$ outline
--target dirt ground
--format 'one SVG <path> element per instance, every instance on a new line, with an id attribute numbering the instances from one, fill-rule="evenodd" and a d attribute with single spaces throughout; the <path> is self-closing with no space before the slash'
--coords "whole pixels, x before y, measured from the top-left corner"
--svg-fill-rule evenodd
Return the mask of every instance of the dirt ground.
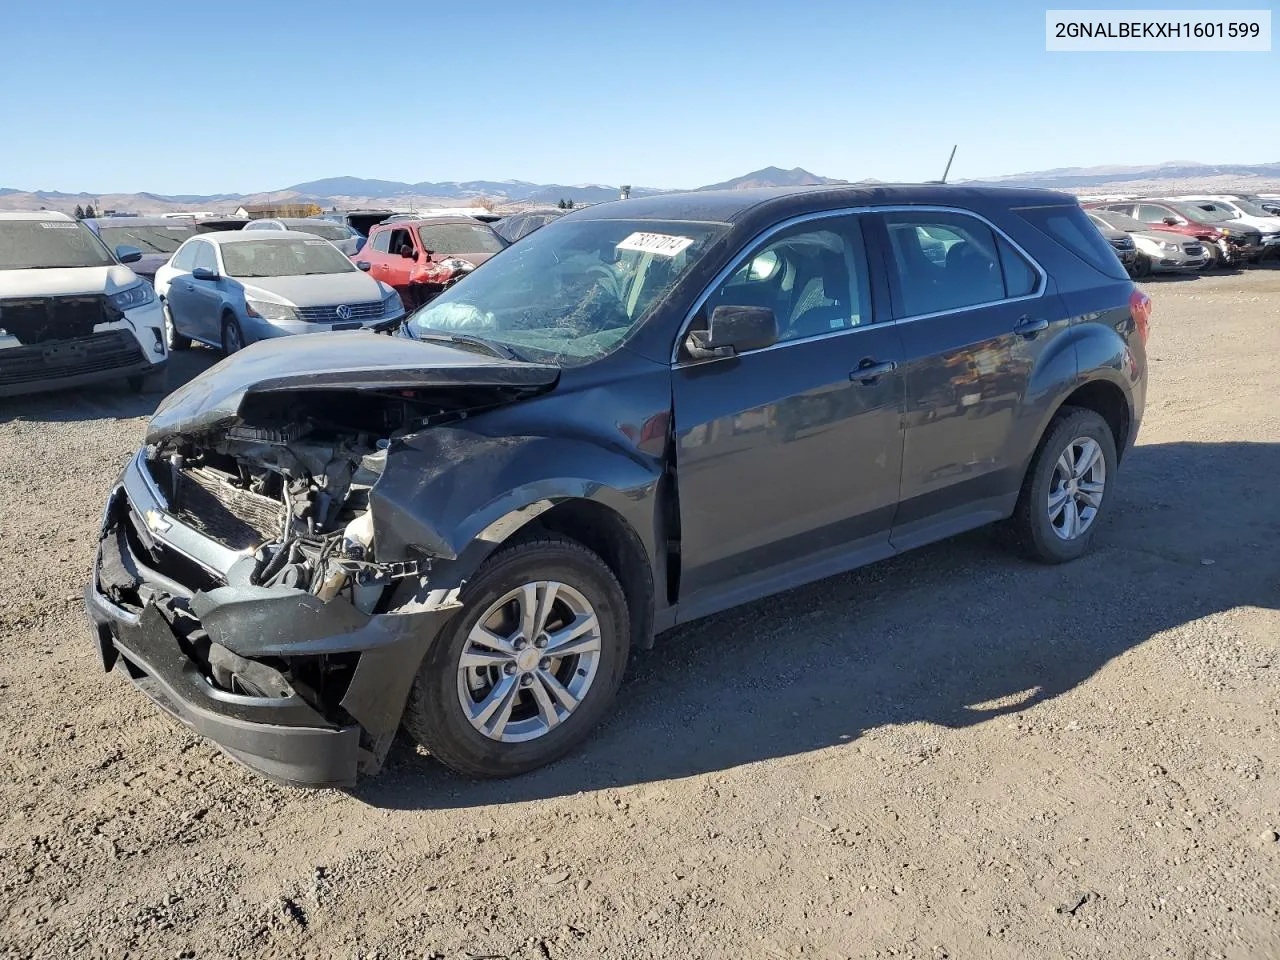
<path id="1" fill-rule="evenodd" d="M 548 769 L 515 781 L 475 784 L 450 775 L 407 743 L 397 743 L 386 771 L 350 793 L 293 791 L 264 782 L 170 720 L 118 676 L 99 672 L 79 598 L 107 486 L 140 439 L 150 403 L 108 388 L 2 403 L 0 423 L 0 956 L 572 958 L 913 957 L 1235 958 L 1280 956 L 1280 347 L 1280 269 L 1234 275 L 1154 283 L 1149 402 L 1139 444 L 1110 494 L 1121 501 L 1092 558 L 1058 569 L 1021 563 L 982 531 L 678 630 L 635 659 L 612 718 L 581 751 Z M 187 377 L 214 359 L 199 349 L 175 361 Z"/>

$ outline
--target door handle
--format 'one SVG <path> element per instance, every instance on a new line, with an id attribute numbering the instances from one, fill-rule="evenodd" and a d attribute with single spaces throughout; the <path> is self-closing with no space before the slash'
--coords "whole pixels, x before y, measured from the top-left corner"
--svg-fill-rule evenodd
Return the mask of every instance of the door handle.
<path id="1" fill-rule="evenodd" d="M 864 385 L 873 385 L 882 377 L 896 370 L 897 365 L 895 361 L 878 362 L 871 358 L 865 358 L 856 369 L 849 373 L 849 380 Z"/>
<path id="2" fill-rule="evenodd" d="M 1014 328 L 1014 332 L 1027 339 L 1033 339 L 1040 333 L 1048 329 L 1049 324 L 1047 320 L 1042 318 L 1033 319 L 1028 316 L 1023 316 L 1017 323 Z"/>

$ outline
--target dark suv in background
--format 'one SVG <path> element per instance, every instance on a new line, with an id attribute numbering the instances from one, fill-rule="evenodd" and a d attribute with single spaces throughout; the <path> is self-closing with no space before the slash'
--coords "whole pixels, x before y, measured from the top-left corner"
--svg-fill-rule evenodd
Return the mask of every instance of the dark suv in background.
<path id="1" fill-rule="evenodd" d="M 1149 303 L 1073 198 L 1049 191 L 926 185 L 723 191 L 633 199 L 576 210 L 520 240 L 419 310 L 396 334 L 335 333 L 251 345 L 168 396 L 108 498 L 87 603 L 103 667 L 118 665 L 151 698 L 253 768 L 290 784 L 339 785 L 378 768 L 400 723 L 438 759 L 468 776 L 514 775 L 554 760 L 580 742 L 611 706 L 631 649 L 670 627 L 997 521 L 1028 557 L 1055 564 L 1085 555 L 1114 507 L 1117 469 L 1138 432 L 1144 406 Z"/>

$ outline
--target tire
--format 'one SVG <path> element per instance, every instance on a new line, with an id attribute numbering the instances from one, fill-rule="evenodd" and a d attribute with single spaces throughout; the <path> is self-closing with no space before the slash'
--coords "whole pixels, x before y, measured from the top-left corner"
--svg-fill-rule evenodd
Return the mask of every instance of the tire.
<path id="1" fill-rule="evenodd" d="M 463 608 L 443 629 L 421 664 L 408 698 L 403 724 L 410 736 L 447 767 L 472 778 L 496 778 L 520 775 L 558 759 L 582 742 L 612 706 L 626 666 L 630 643 L 628 606 L 617 578 L 597 555 L 572 539 L 549 536 L 503 549 L 488 560 L 462 591 Z M 555 583 L 559 591 L 550 622 L 556 627 L 537 636 L 540 644 L 563 629 L 572 608 L 559 606 L 570 593 L 589 604 L 599 629 L 582 637 L 587 644 L 598 641 L 598 651 L 555 660 L 543 659 L 537 668 L 502 665 L 479 667 L 480 679 L 462 665 L 462 657 L 491 654 L 472 639 L 482 621 L 506 640 L 519 633 L 520 599 L 495 608 L 510 593 L 539 582 Z M 559 700 L 547 700 L 549 688 L 539 678 L 547 665 L 566 691 L 575 683 L 586 682 L 576 706 L 553 724 L 546 724 L 546 703 L 555 714 Z M 492 702 L 504 675 L 511 676 L 513 706 L 504 720 L 502 708 L 494 709 L 491 732 L 481 732 L 470 717 Z M 543 657 L 543 652 L 526 648 L 518 657 Z M 546 594 L 538 593 L 538 605 Z"/>
<path id="2" fill-rule="evenodd" d="M 148 374 L 128 377 L 127 382 L 132 391 L 139 394 L 168 393 L 168 370 L 167 366 L 157 371 Z"/>
<path id="3" fill-rule="evenodd" d="M 236 318 L 230 314 L 225 314 L 223 320 L 221 338 L 222 349 L 225 355 L 229 356 L 244 348 L 245 342 L 243 331 Z"/>
<path id="4" fill-rule="evenodd" d="M 1136 258 L 1132 269 L 1131 276 L 1135 279 L 1140 279 L 1148 277 L 1152 271 L 1152 266 L 1150 258 L 1143 254 L 1139 254 Z"/>
<path id="5" fill-rule="evenodd" d="M 1114 438 L 1106 421 L 1092 410 L 1065 406 L 1051 422 L 1040 442 L 1026 474 L 1013 516 L 1007 523 L 1008 532 L 1017 548 L 1030 559 L 1049 564 L 1066 563 L 1088 553 L 1115 499 L 1110 485 L 1114 483 L 1118 461 Z M 1102 467 L 1102 483 L 1098 484 L 1095 469 L 1086 470 L 1080 495 L 1063 492 L 1075 489 L 1064 484 L 1060 461 L 1070 444 L 1075 454 L 1082 453 L 1081 441 L 1092 441 L 1097 447 Z M 1088 517 L 1083 529 L 1072 537 L 1063 535 L 1073 510 L 1078 523 Z M 1066 496 L 1063 510 L 1051 519 L 1050 493 Z M 1090 515 L 1084 499 L 1100 486 L 1099 498 Z"/>
<path id="6" fill-rule="evenodd" d="M 1224 258 L 1222 252 L 1216 245 L 1206 241 L 1201 241 L 1209 257 L 1208 261 L 1202 269 L 1205 272 L 1219 269 L 1224 266 Z"/>
<path id="7" fill-rule="evenodd" d="M 192 342 L 191 338 L 182 335 L 178 332 L 173 320 L 169 304 L 165 302 L 162 307 L 163 311 L 166 339 L 169 351 L 190 349 Z"/>

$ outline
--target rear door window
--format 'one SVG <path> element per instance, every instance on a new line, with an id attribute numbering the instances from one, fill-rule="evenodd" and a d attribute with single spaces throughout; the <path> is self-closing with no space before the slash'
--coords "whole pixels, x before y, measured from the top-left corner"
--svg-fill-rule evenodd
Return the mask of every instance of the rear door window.
<path id="1" fill-rule="evenodd" d="M 1026 208 L 1017 211 L 1021 216 L 1079 258 L 1106 276 L 1119 280 L 1129 278 L 1114 249 L 1098 231 L 1078 205 Z"/>
<path id="2" fill-rule="evenodd" d="M 374 251 L 385 253 L 389 253 L 389 242 L 391 230 L 384 230 L 375 233 L 370 245 Z"/>
<path id="3" fill-rule="evenodd" d="M 978 218 L 961 213 L 892 211 L 884 214 L 884 223 L 888 234 L 902 317 L 911 317 L 967 308 L 1000 301 L 1007 298 L 1001 254 L 994 231 Z"/>

